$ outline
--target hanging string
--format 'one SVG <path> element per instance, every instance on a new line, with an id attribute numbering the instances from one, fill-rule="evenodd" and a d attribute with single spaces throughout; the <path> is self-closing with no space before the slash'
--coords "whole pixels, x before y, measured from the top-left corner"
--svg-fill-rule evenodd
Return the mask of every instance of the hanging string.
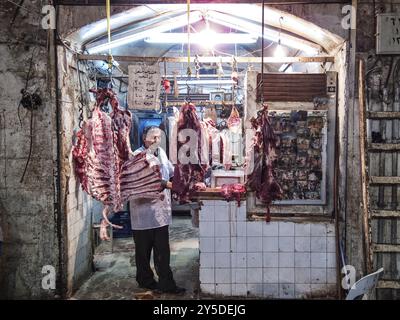
<path id="1" fill-rule="evenodd" d="M 190 62 L 190 45 L 191 47 L 190 38 L 190 0 L 187 0 L 187 23 L 188 23 L 187 27 L 188 41 L 187 48 L 188 60 L 187 75 L 189 76 L 191 75 Z"/>
<path id="2" fill-rule="evenodd" d="M 264 11 L 265 1 L 263 0 L 262 3 L 262 35 L 261 44 L 262 48 L 261 53 L 262 58 L 261 61 L 261 78 L 259 88 L 260 91 L 261 89 L 261 95 L 260 100 L 263 105 L 264 99 L 264 87 L 263 89 L 264 81 L 263 82 L 264 74 Z"/>
<path id="3" fill-rule="evenodd" d="M 111 28 L 110 24 L 111 16 L 111 9 L 110 0 L 106 0 L 106 7 L 107 21 L 107 25 L 108 43 L 109 47 L 108 58 L 108 66 L 109 72 L 111 72 L 113 65 L 113 61 L 111 45 Z"/>

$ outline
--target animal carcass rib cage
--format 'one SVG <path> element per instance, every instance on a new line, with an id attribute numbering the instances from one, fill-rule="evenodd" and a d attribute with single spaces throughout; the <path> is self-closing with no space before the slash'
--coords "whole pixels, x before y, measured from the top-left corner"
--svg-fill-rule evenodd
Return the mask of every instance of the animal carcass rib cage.
<path id="1" fill-rule="evenodd" d="M 131 125 L 131 115 L 128 111 L 120 109 L 115 93 L 109 89 L 100 89 L 95 91 L 96 95 L 96 105 L 92 118 L 83 123 L 82 129 L 78 131 L 76 144 L 74 145 L 72 153 L 75 165 L 75 171 L 84 190 L 95 199 L 101 202 L 115 211 L 120 210 L 124 202 L 135 197 L 160 197 L 161 174 L 157 163 L 151 166 L 149 159 L 156 161 L 154 157 L 143 152 L 134 157 L 130 147 L 129 136 Z M 113 108 L 110 115 L 102 111 L 100 107 L 109 102 Z"/>

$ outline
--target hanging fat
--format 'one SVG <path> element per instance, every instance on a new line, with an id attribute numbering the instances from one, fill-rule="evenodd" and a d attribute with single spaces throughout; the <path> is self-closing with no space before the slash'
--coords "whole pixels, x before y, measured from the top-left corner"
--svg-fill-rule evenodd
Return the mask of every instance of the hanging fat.
<path id="1" fill-rule="evenodd" d="M 242 123 L 239 112 L 235 106 L 234 107 L 233 105 L 232 110 L 227 122 L 229 130 L 234 133 L 239 133 L 239 132 L 241 129 L 241 123 Z"/>
<path id="2" fill-rule="evenodd" d="M 225 129 L 220 132 L 220 144 L 221 160 L 222 164 L 226 167 L 224 168 L 228 170 L 231 168 L 232 164 L 232 151 L 231 146 L 230 135 L 229 131 Z"/>
<path id="3" fill-rule="evenodd" d="M 211 158 L 211 165 L 213 166 L 219 164 L 220 164 L 220 152 L 219 145 L 220 137 L 219 132 L 216 128 L 215 126 L 215 122 L 210 118 L 206 118 L 202 123 L 203 131 L 206 138 L 203 143 L 205 143 L 208 145 L 207 152 Z"/>
<path id="4" fill-rule="evenodd" d="M 177 98 L 179 97 L 179 88 L 177 80 L 177 74 L 178 73 L 174 72 L 174 86 L 173 84 L 174 97 Z"/>

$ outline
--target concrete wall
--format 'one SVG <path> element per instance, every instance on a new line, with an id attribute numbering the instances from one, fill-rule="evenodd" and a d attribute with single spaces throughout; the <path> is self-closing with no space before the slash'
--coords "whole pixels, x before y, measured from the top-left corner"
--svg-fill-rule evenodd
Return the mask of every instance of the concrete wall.
<path id="1" fill-rule="evenodd" d="M 71 53 L 59 48 L 59 83 L 61 90 L 61 148 L 61 205 L 63 216 L 57 215 L 57 184 L 55 178 L 57 171 L 57 145 L 55 87 L 55 72 L 52 31 L 46 31 L 40 28 L 41 17 L 41 5 L 45 5 L 46 1 L 25 1 L 23 7 L 19 9 L 11 3 L 2 2 L 0 13 L 2 30 L 8 30 L 0 35 L 0 73 L 3 80 L 0 85 L 2 99 L 0 103 L 0 221 L 4 236 L 3 254 L 0 258 L 0 297 L 9 298 L 53 298 L 55 294 L 63 291 L 69 294 L 91 273 L 92 250 L 90 238 L 91 216 L 100 210 L 100 206 L 83 194 L 72 172 L 73 168 L 71 158 L 72 137 L 74 130 L 78 128 L 77 117 L 77 102 L 80 96 L 77 78 L 76 63 L 73 59 Z M 32 70 L 28 88 L 28 92 L 37 92 L 43 100 L 43 106 L 33 112 L 33 141 L 32 156 L 23 183 L 19 182 L 29 153 L 30 129 L 30 111 L 20 108 L 21 124 L 18 118 L 17 108 L 21 97 L 20 90 L 25 87 L 26 79 L 32 57 Z M 57 290 L 42 290 L 42 267 L 46 265 L 55 266 L 56 274 L 60 272 L 59 260 L 66 264 L 62 274 L 64 283 L 57 283 Z M 86 75 L 82 74 L 85 95 L 87 95 L 88 82 Z M 61 241 L 60 233 L 65 237 Z"/>
<path id="2" fill-rule="evenodd" d="M 2 227 L 4 234 L 4 251 L 0 259 L 0 297 L 13 298 L 53 298 L 56 291 L 42 289 L 42 267 L 46 265 L 54 266 L 58 272 L 58 241 L 56 229 L 57 216 L 55 212 L 56 192 L 54 176 L 56 168 L 55 108 L 54 71 L 53 55 L 51 49 L 51 34 L 40 28 L 40 2 L 46 3 L 46 1 L 25 1 L 23 6 L 29 10 L 19 9 L 11 3 L 3 1 L 0 10 L 0 26 L 2 31 L 0 37 L 0 96 L 0 202 Z M 31 112 L 20 107 L 21 123 L 18 118 L 17 108 L 21 97 L 20 90 L 25 87 L 27 75 L 32 57 L 31 77 L 27 87 L 29 92 L 37 92 L 43 100 L 43 105 L 37 110 L 33 111 L 32 152 L 31 160 L 27 168 L 25 179 L 20 181 L 28 157 L 30 142 L 30 122 Z"/>

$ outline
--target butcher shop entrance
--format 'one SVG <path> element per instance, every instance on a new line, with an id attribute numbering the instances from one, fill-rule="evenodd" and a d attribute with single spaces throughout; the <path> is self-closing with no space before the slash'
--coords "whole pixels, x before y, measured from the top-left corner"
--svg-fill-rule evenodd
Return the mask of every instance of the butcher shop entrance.
<path id="1" fill-rule="evenodd" d="M 313 24 L 279 9 L 251 4 L 194 4 L 190 5 L 166 5 L 137 6 L 86 25 L 71 33 L 65 31 L 64 46 L 58 46 L 59 93 L 62 130 L 62 169 L 71 168 L 71 174 L 63 176 L 61 181 L 65 216 L 64 282 L 68 296 L 78 299 L 176 299 L 178 294 L 138 287 L 137 246 L 131 229 L 136 227 L 135 213 L 146 208 L 160 226 L 169 225 L 170 264 L 177 286 L 186 288 L 183 298 L 237 297 L 282 298 L 334 298 L 339 296 L 338 282 L 337 209 L 341 147 L 338 142 L 343 133 L 344 90 L 347 41 Z M 155 144 L 146 142 L 152 131 L 161 133 Z M 171 210 L 172 222 L 159 216 Z M 139 204 L 144 199 L 149 203 L 148 207 Z"/>

